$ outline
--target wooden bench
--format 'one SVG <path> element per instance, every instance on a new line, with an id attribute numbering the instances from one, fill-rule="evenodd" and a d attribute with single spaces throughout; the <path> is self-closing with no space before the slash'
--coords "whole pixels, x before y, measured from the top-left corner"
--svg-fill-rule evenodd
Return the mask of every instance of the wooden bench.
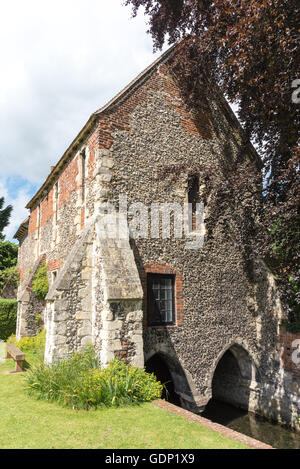
<path id="1" fill-rule="evenodd" d="M 7 343 L 6 346 L 6 358 L 15 360 L 16 364 L 16 368 L 14 372 L 16 373 L 25 371 L 23 369 L 23 362 L 25 359 L 25 354 L 19 350 L 17 346 L 15 344 L 11 343 Z"/>

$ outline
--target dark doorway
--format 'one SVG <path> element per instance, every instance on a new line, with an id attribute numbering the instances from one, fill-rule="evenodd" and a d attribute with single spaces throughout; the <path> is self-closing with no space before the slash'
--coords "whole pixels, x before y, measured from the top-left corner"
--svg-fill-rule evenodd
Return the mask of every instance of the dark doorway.
<path id="1" fill-rule="evenodd" d="M 251 359 L 247 352 L 239 346 L 235 346 L 226 351 L 220 360 L 215 370 L 212 382 L 212 398 L 206 407 L 203 416 L 218 423 L 226 425 L 242 416 L 247 415 L 249 403 L 249 386 L 251 379 Z M 242 376 L 241 368 L 244 371 Z"/>
<path id="2" fill-rule="evenodd" d="M 174 383 L 168 366 L 161 354 L 156 354 L 150 358 L 145 364 L 146 371 L 150 373 L 154 373 L 156 377 L 164 386 L 163 395 L 162 393 L 162 398 L 174 404 L 179 406 L 181 405 L 179 396 L 175 391 Z"/>
<path id="3" fill-rule="evenodd" d="M 251 359 L 247 353 L 241 349 L 230 349 L 223 355 L 216 368 L 212 382 L 212 398 L 219 401 L 230 404 L 240 409 L 248 410 L 249 400 L 249 387 L 251 379 Z M 241 366 L 243 371 L 243 376 L 241 370 Z"/>
<path id="4" fill-rule="evenodd" d="M 240 382 L 242 377 L 238 363 L 232 352 L 228 349 L 219 362 L 216 368 L 213 379 L 212 384 L 212 397 L 216 399 L 224 402 L 228 402 L 232 403 L 232 396 L 231 394 L 233 387 L 237 386 Z"/>

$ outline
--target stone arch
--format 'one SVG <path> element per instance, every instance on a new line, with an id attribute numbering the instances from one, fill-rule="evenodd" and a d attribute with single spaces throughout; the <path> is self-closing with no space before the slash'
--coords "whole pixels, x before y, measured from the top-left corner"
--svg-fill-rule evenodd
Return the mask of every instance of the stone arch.
<path id="1" fill-rule="evenodd" d="M 154 373 L 157 378 L 164 386 L 162 398 L 167 400 L 176 405 L 180 405 L 180 398 L 177 391 L 177 387 L 175 388 L 176 377 L 173 372 L 170 363 L 170 361 L 167 356 L 161 353 L 154 353 L 145 363 L 145 367 L 147 372 Z"/>
<path id="2" fill-rule="evenodd" d="M 208 387 L 211 391 L 212 382 L 216 369 L 220 361 L 227 351 L 230 351 L 235 357 L 239 366 L 242 376 L 246 379 L 252 381 L 260 381 L 259 369 L 256 358 L 256 354 L 252 352 L 249 352 L 250 348 L 247 343 L 240 339 L 236 339 L 227 344 L 221 351 L 217 356 L 212 366 L 208 382 Z"/>
<path id="3" fill-rule="evenodd" d="M 256 361 L 248 351 L 248 346 L 241 341 L 233 341 L 220 352 L 215 361 L 209 379 L 209 389 L 210 397 L 233 405 L 248 410 L 251 408 L 251 400 L 252 390 L 260 378 Z"/>
<path id="4" fill-rule="evenodd" d="M 174 391 L 178 397 L 177 405 L 180 405 L 184 408 L 198 413 L 200 407 L 204 405 L 199 403 L 200 397 L 198 394 L 196 387 L 190 374 L 181 364 L 175 352 L 167 347 L 163 344 L 156 344 L 158 345 L 145 354 L 145 366 L 147 370 L 147 364 L 155 357 L 162 360 L 167 366 L 174 385 Z"/>

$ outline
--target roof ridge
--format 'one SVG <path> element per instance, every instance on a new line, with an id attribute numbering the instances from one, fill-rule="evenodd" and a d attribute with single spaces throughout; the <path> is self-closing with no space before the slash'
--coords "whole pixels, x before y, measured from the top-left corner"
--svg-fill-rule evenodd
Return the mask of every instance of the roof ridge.
<path id="1" fill-rule="evenodd" d="M 156 66 L 166 61 L 172 51 L 177 45 L 177 43 L 173 45 L 140 73 L 126 86 L 106 104 L 93 114 L 98 115 L 105 111 L 109 108 L 114 104 L 118 102 L 119 98 L 123 97 L 126 93 L 131 91 L 132 88 L 135 88 L 135 85 L 139 84 L 142 78 L 147 77 L 148 73 L 154 70 Z"/>

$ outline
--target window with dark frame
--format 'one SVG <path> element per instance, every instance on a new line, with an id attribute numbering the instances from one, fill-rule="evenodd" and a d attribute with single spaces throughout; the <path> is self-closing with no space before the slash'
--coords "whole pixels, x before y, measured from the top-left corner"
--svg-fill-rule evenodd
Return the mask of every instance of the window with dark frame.
<path id="1" fill-rule="evenodd" d="M 174 291 L 175 279 L 175 275 L 163 274 L 147 274 L 147 311 L 148 325 L 170 325 L 175 323 L 175 296 Z"/>

